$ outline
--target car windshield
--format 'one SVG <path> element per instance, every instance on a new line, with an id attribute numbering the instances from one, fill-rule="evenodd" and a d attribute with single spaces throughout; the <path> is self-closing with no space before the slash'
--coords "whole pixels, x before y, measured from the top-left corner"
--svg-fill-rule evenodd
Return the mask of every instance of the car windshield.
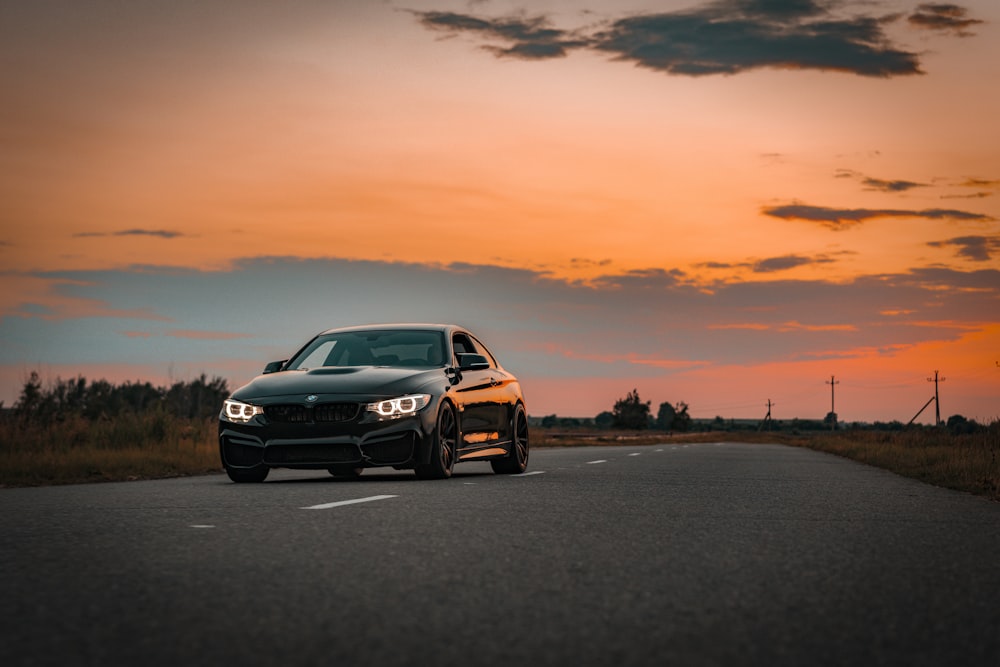
<path id="1" fill-rule="evenodd" d="M 324 334 L 317 337 L 287 364 L 286 369 L 311 369 L 323 367 L 352 366 L 374 366 L 439 367 L 444 365 L 444 337 L 442 332 L 417 330 L 372 330 Z"/>

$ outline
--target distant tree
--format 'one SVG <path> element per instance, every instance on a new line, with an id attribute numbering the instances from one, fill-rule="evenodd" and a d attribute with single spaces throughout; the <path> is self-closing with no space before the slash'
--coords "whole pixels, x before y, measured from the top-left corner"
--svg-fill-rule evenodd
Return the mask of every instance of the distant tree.
<path id="1" fill-rule="evenodd" d="M 42 386 L 38 372 L 32 371 L 30 374 L 29 379 L 25 381 L 20 395 L 14 406 L 14 410 L 19 416 L 26 417 L 34 416 L 39 410 L 43 399 L 42 390 Z"/>
<path id="2" fill-rule="evenodd" d="M 949 432 L 954 435 L 969 434 L 977 432 L 981 426 L 974 420 L 970 420 L 961 415 L 956 414 L 948 418 L 946 422 L 946 426 Z"/>
<path id="3" fill-rule="evenodd" d="M 558 425 L 558 418 L 556 414 L 551 414 L 553 415 L 548 415 L 542 418 L 541 423 L 541 427 L 552 427 Z"/>
<path id="4" fill-rule="evenodd" d="M 663 402 L 659 406 L 655 422 L 656 428 L 665 431 L 672 431 L 676 414 L 676 410 L 672 404 L 668 402 Z"/>
<path id="5" fill-rule="evenodd" d="M 649 425 L 651 402 L 642 402 L 635 388 L 626 397 L 616 401 L 613 410 L 614 426 L 618 428 L 637 429 L 645 429 Z"/>
<path id="6" fill-rule="evenodd" d="M 830 412 L 824 417 L 823 422 L 824 426 L 833 430 L 837 429 L 838 418 L 836 412 Z"/>
<path id="7" fill-rule="evenodd" d="M 613 413 L 609 411 L 603 411 L 597 415 L 594 419 L 595 426 L 602 429 L 608 429 L 613 426 L 615 418 Z"/>
<path id="8" fill-rule="evenodd" d="M 678 432 L 688 432 L 691 428 L 693 421 L 688 412 L 689 406 L 683 402 L 678 402 L 675 407 L 675 416 L 673 422 L 673 429 Z"/>

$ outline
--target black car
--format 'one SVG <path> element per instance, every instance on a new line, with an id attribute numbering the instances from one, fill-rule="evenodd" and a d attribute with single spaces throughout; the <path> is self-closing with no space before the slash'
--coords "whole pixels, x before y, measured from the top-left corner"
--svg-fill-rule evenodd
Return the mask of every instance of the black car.
<path id="1" fill-rule="evenodd" d="M 324 469 L 339 477 L 357 477 L 364 468 L 390 466 L 397 469 L 413 469 L 419 478 L 448 478 L 456 461 L 489 461 L 496 474 L 519 474 L 526 470 L 529 452 L 527 416 L 518 379 L 503 369 L 484 345 L 468 331 L 455 325 L 394 324 L 332 329 L 315 336 L 290 359 L 269 363 L 262 374 L 232 393 L 221 410 L 219 432 L 221 461 L 233 482 L 263 482 L 271 468 Z"/>

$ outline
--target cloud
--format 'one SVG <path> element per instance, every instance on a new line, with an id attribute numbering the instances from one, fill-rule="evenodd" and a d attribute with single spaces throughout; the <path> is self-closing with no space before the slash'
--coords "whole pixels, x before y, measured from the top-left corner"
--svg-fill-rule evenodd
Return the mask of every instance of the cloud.
<path id="1" fill-rule="evenodd" d="M 964 236 L 950 239 L 944 241 L 930 242 L 926 245 L 938 248 L 953 246 L 958 247 L 956 255 L 975 261 L 989 261 L 994 253 L 1000 253 L 1000 236 Z"/>
<path id="2" fill-rule="evenodd" d="M 844 72 L 863 76 L 884 77 L 921 74 L 919 55 L 894 44 L 884 28 L 902 16 L 848 15 L 838 11 L 847 3 L 837 0 L 718 0 L 702 6 L 679 11 L 637 14 L 599 24 L 588 31 L 555 28 L 547 17 L 521 14 L 498 18 L 451 12 L 411 11 L 424 27 L 453 36 L 464 34 L 492 43 L 482 47 L 498 57 L 537 60 L 564 57 L 574 50 L 588 50 L 607 54 L 613 59 L 671 75 L 698 76 L 739 73 L 763 68 Z M 954 31 L 977 21 L 965 18 L 966 10 L 953 5 L 922 5 L 909 21 L 921 27 Z"/>
<path id="3" fill-rule="evenodd" d="M 961 195 L 959 194 L 945 195 L 941 195 L 940 199 L 981 199 L 991 197 L 995 193 L 989 192 L 978 192 L 974 193 Z"/>
<path id="4" fill-rule="evenodd" d="M 890 180 L 881 179 L 863 175 L 852 170 L 844 169 L 840 169 L 835 174 L 835 178 L 846 178 L 859 180 L 866 190 L 879 191 L 890 193 L 904 192 L 916 188 L 925 187 L 929 187 L 928 184 L 905 180 L 900 179 Z"/>
<path id="5" fill-rule="evenodd" d="M 506 43 L 504 47 L 488 45 L 481 47 L 499 57 L 527 60 L 541 60 L 566 56 L 570 50 L 587 46 L 587 40 L 576 37 L 570 32 L 551 27 L 547 18 L 540 16 L 535 17 L 519 16 L 503 18 L 483 18 L 451 12 L 429 11 L 425 12 L 413 11 L 422 25 L 430 29 L 455 35 L 463 33 L 470 33 L 489 40 L 496 40 Z"/>
<path id="6" fill-rule="evenodd" d="M 694 268 L 701 268 L 713 270 L 724 270 L 747 269 L 757 274 L 774 273 L 789 270 L 803 266 L 827 264 L 834 264 L 837 260 L 828 254 L 820 254 L 813 256 L 806 256 L 793 254 L 743 262 L 729 263 L 711 261 L 696 264 Z M 855 254 L 851 251 L 839 251 L 837 255 Z"/>
<path id="7" fill-rule="evenodd" d="M 985 21 L 968 18 L 968 12 L 966 8 L 953 4 L 946 4 L 929 3 L 919 5 L 915 11 L 907 19 L 912 26 L 919 28 L 943 32 L 949 32 L 961 37 L 968 37 L 974 34 L 966 30 L 971 26 L 984 23 Z"/>
<path id="8" fill-rule="evenodd" d="M 595 36 L 595 48 L 642 67 L 673 74 L 696 76 L 715 74 L 733 74 L 760 68 L 805 69 L 847 72 L 865 76 L 886 77 L 921 73 L 917 54 L 893 46 L 882 28 L 889 20 L 870 16 L 834 17 L 832 11 L 839 3 L 826 0 L 723 0 L 696 9 L 674 12 L 633 16 L 619 20 Z"/>
<path id="9" fill-rule="evenodd" d="M 890 181 L 868 177 L 861 181 L 869 190 L 874 190 L 886 192 L 904 192 L 914 188 L 927 187 L 927 184 L 903 180 L 892 180 Z"/>
<path id="10" fill-rule="evenodd" d="M 994 221 L 992 217 L 982 214 L 952 209 L 933 209 L 915 210 L 893 209 L 839 209 L 794 203 L 786 205 L 762 208 L 762 212 L 766 215 L 786 220 L 795 219 L 818 223 L 835 230 L 847 229 L 871 219 L 888 217 L 903 218 L 919 218 L 935 220 Z"/>
<path id="11" fill-rule="evenodd" d="M 761 260 L 753 264 L 753 269 L 754 273 L 770 273 L 787 270 L 801 266 L 808 265 L 832 263 L 836 261 L 826 256 L 812 257 L 808 257 L 797 255 L 785 255 Z"/>
<path id="12" fill-rule="evenodd" d="M 80 238 L 103 237 L 112 236 L 116 237 L 131 236 L 148 236 L 157 237 L 165 239 L 171 239 L 185 236 L 186 235 L 178 231 L 166 230 L 127 229 L 108 233 L 106 232 L 82 232 L 74 234 L 74 238 Z"/>
<path id="13" fill-rule="evenodd" d="M 1000 180 L 996 180 L 973 178 L 971 178 L 961 183 L 961 187 L 980 188 L 987 188 L 1000 189 Z"/>
<path id="14" fill-rule="evenodd" d="M 1000 189 L 1000 180 L 976 178 L 969 178 L 961 182 L 953 185 L 955 187 L 975 189 L 979 191 L 968 194 L 951 194 L 941 195 L 941 199 L 980 199 L 994 196 Z"/>

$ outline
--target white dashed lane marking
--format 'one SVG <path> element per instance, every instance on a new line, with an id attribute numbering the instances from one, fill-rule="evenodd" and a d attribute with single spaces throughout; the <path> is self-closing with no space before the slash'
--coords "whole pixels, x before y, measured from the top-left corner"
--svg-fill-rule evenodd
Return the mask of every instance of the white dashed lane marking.
<path id="1" fill-rule="evenodd" d="M 511 477 L 523 477 L 542 474 L 545 474 L 545 471 L 530 471 L 528 472 L 511 475 Z"/>
<path id="2" fill-rule="evenodd" d="M 398 497 L 395 495 L 379 495 L 369 497 L 347 500 L 328 503 L 315 505 L 301 508 L 302 509 L 316 509 L 314 510 L 326 509 L 355 504 L 381 500 Z"/>
<path id="3" fill-rule="evenodd" d="M 634 457 L 642 455 L 640 454 L 642 453 L 634 452 L 636 453 L 631 453 L 627 456 Z"/>
<path id="4" fill-rule="evenodd" d="M 593 460 L 595 461 L 591 461 L 587 462 L 588 465 L 605 463 L 608 461 L 606 460 Z"/>

